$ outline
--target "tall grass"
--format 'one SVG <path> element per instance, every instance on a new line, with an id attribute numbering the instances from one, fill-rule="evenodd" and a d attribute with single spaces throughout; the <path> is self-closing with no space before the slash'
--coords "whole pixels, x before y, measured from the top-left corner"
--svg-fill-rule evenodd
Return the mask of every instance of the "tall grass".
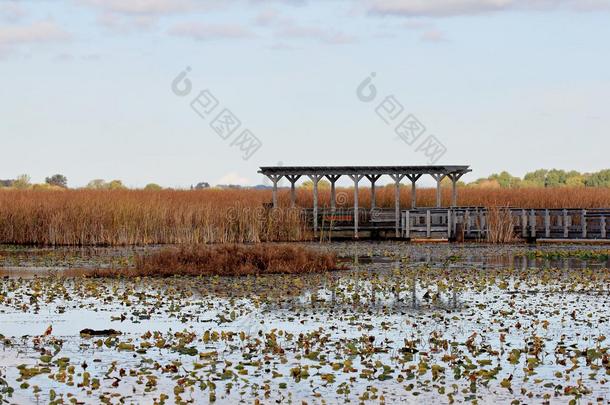
<path id="1" fill-rule="evenodd" d="M 281 189 L 279 193 L 280 208 L 275 210 L 267 208 L 271 200 L 271 190 L 218 190 L 212 189 L 197 191 L 163 190 L 159 191 L 129 190 L 0 190 L 0 243 L 52 245 L 117 245 L 231 243 L 308 240 L 312 236 L 307 228 L 301 210 L 291 210 L 289 190 Z M 579 188 L 543 189 L 485 189 L 465 188 L 459 190 L 459 206 L 508 206 L 528 208 L 590 208 L 610 206 L 610 189 Z M 394 187 L 377 187 L 377 206 L 391 208 L 394 203 Z M 417 206 L 433 206 L 435 202 L 435 189 L 419 189 Z M 298 189 L 297 206 L 312 207 L 311 190 Z M 353 189 L 340 189 L 344 207 L 353 205 Z M 370 207 L 370 190 L 362 188 L 360 194 L 360 207 Z M 410 208 L 410 188 L 404 187 L 401 194 L 401 208 Z M 330 190 L 320 190 L 319 206 L 330 206 Z M 443 204 L 448 205 L 450 201 L 450 190 L 443 189 Z"/>
<path id="2" fill-rule="evenodd" d="M 287 209 L 269 210 L 262 205 L 270 198 L 267 192 L 234 190 L 184 191 L 77 190 L 55 191 L 22 191 L 13 190 L 0 192 L 0 243 L 52 245 L 124 245 L 157 244 L 240 243 L 247 242 L 304 240 L 309 238 L 299 211 Z"/>

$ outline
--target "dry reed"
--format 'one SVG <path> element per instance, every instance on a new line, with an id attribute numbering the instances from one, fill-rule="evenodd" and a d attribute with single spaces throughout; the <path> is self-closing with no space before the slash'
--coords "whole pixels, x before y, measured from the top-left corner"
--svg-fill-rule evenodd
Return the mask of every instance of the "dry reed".
<path id="1" fill-rule="evenodd" d="M 513 217 L 510 210 L 505 207 L 489 207 L 487 210 L 487 229 L 486 240 L 490 243 L 509 243 L 517 240 L 514 229 Z"/>
<path id="2" fill-rule="evenodd" d="M 290 204 L 289 190 L 281 189 L 279 193 L 280 208 L 275 210 L 264 207 L 271 201 L 271 190 L 210 190 L 196 191 L 165 190 L 157 191 L 129 190 L 0 190 L 0 243 L 48 245 L 134 245 L 157 244 L 242 243 L 248 242 L 309 240 L 311 236 L 301 211 L 288 208 Z M 593 208 L 610 206 L 610 188 L 506 189 L 460 188 L 458 204 L 462 206 L 496 206 L 528 208 Z M 394 204 L 394 187 L 377 187 L 377 206 L 389 208 Z M 418 189 L 417 206 L 433 206 L 435 202 L 435 189 Z M 312 200 L 311 190 L 297 189 L 297 206 L 311 207 Z M 338 206 L 351 206 L 353 202 L 353 189 L 337 189 L 341 193 Z M 360 207 L 370 207 L 370 190 L 362 187 L 360 191 Z M 403 186 L 401 194 L 401 208 L 410 208 L 410 188 Z M 330 206 L 330 190 L 320 190 L 320 207 Z M 450 202 L 450 189 L 443 189 L 443 203 L 446 207 Z"/>
<path id="3" fill-rule="evenodd" d="M 336 270 L 340 268 L 335 254 L 322 252 L 294 245 L 278 244 L 262 244 L 250 245 L 223 244 L 219 245 L 192 245 L 175 248 L 167 248 L 151 254 L 136 257 L 136 268 L 122 269 L 101 269 L 92 271 L 90 275 L 94 277 L 106 277 L 123 276 L 127 277 L 154 276 L 164 277 L 177 275 L 186 276 L 236 276 L 270 274 L 296 274 L 322 272 Z"/>

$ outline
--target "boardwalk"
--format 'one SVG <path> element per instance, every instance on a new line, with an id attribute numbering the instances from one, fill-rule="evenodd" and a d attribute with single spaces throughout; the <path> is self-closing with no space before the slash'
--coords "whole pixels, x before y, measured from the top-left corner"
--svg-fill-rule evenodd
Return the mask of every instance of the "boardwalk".
<path id="1" fill-rule="evenodd" d="M 462 176 L 471 171 L 469 166 L 294 166 L 290 167 L 261 167 L 259 172 L 267 176 L 273 182 L 273 206 L 277 207 L 277 185 L 283 177 L 291 183 L 291 205 L 295 206 L 296 198 L 295 185 L 300 178 L 305 177 L 313 181 L 313 207 L 305 209 L 306 217 L 316 235 L 321 234 L 345 236 L 350 235 L 355 238 L 370 237 L 413 239 L 485 240 L 489 231 L 489 211 L 484 207 L 459 207 L 458 202 L 457 183 Z M 592 240 L 608 240 L 609 235 L 610 209 L 583 209 L 577 208 L 555 209 L 531 209 L 519 207 L 505 209 L 516 236 L 528 240 L 550 239 L 573 240 L 579 239 Z M 376 208 L 375 183 L 383 176 L 389 176 L 395 183 L 395 201 L 393 209 Z M 436 207 L 416 207 L 417 192 L 416 183 L 425 175 L 430 175 L 436 182 Z M 349 177 L 354 183 L 354 207 L 337 209 L 335 183 L 343 176 Z M 318 205 L 318 182 L 325 178 L 329 180 L 331 189 L 330 209 L 321 209 Z M 365 178 L 371 183 L 371 205 L 367 209 L 358 205 L 359 184 Z M 400 188 L 405 177 L 411 184 L 411 210 L 400 209 Z M 451 207 L 441 207 L 441 182 L 448 177 L 452 183 Z"/>

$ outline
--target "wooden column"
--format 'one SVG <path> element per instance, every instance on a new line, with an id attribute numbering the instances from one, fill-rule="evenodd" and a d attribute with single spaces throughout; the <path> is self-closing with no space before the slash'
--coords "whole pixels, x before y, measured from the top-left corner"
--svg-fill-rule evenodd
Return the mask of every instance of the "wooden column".
<path id="1" fill-rule="evenodd" d="M 545 226 L 545 236 L 546 238 L 550 238 L 551 234 L 551 221 L 550 212 L 547 208 L 545 211 L 545 216 L 544 220 Z"/>
<path id="2" fill-rule="evenodd" d="M 448 175 L 445 174 L 431 174 L 431 176 L 435 179 L 437 183 L 436 192 L 436 207 L 438 208 L 442 207 L 442 203 L 441 184 L 442 180 Z"/>
<path id="3" fill-rule="evenodd" d="M 267 177 L 271 180 L 273 184 L 272 199 L 273 204 L 273 208 L 277 208 L 278 206 L 277 191 L 277 185 L 279 181 L 283 176 L 284 175 L 267 175 Z"/>
<path id="4" fill-rule="evenodd" d="M 569 225 L 570 227 L 569 220 L 568 211 L 565 209 L 563 209 L 563 222 L 564 238 L 568 238 L 569 236 Z"/>
<path id="5" fill-rule="evenodd" d="M 407 178 L 411 181 L 411 209 L 415 209 L 417 204 L 416 183 L 419 178 L 421 178 L 422 174 L 407 174 Z"/>
<path id="6" fill-rule="evenodd" d="M 391 178 L 395 181 L 395 235 L 397 238 L 400 237 L 400 181 L 406 176 L 402 174 L 390 174 Z"/>
<path id="7" fill-rule="evenodd" d="M 310 178 L 313 183 L 313 210 L 314 234 L 316 234 L 318 230 L 318 184 L 319 180 L 323 177 L 320 175 L 309 175 L 308 177 Z"/>
<path id="8" fill-rule="evenodd" d="M 365 175 L 351 175 L 349 176 L 354 182 L 354 237 L 358 239 L 359 213 L 359 206 L 358 195 L 359 187 L 358 189 L 359 182 Z"/>
<path id="9" fill-rule="evenodd" d="M 582 238 L 585 239 L 587 238 L 587 217 L 586 219 L 587 210 L 583 209 L 581 213 L 581 220 L 582 234 Z"/>
<path id="10" fill-rule="evenodd" d="M 460 179 L 464 174 L 465 173 L 453 173 L 448 175 L 452 182 L 452 193 L 451 206 L 456 208 L 457 204 L 457 184 Z"/>
<path id="11" fill-rule="evenodd" d="M 376 184 L 375 186 L 376 181 L 380 178 L 380 175 L 366 175 L 367 179 L 371 182 L 371 210 L 374 210 L 376 207 Z"/>
<path id="12" fill-rule="evenodd" d="M 326 176 L 330 183 L 331 187 L 330 205 L 332 211 L 335 211 L 336 207 L 336 189 L 335 185 L 336 181 L 340 178 L 340 175 L 328 175 Z"/>
<path id="13" fill-rule="evenodd" d="M 605 215 L 602 215 L 600 219 L 601 238 L 604 239 L 606 239 L 607 235 L 606 224 L 606 219 Z"/>
<path id="14" fill-rule="evenodd" d="M 286 175 L 286 177 L 289 181 L 291 184 L 291 206 L 293 209 L 296 205 L 296 192 L 295 185 L 301 176 L 302 175 Z"/>

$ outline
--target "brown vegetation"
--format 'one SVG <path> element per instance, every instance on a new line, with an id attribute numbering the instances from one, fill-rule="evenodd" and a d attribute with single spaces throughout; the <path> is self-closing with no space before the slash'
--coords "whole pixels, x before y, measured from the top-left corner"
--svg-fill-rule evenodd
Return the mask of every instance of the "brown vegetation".
<path id="1" fill-rule="evenodd" d="M 197 191 L 160 190 L 0 190 L 0 243 L 51 245 L 130 245 L 163 244 L 236 243 L 271 241 L 288 241 L 309 240 L 311 236 L 304 223 L 302 211 L 289 209 L 289 190 L 281 189 L 279 195 L 280 209 L 274 210 L 264 207 L 271 202 L 271 190 L 223 190 L 212 189 Z M 460 188 L 458 204 L 462 206 L 545 208 L 590 208 L 610 206 L 610 188 L 548 188 L 504 189 Z M 377 188 L 377 207 L 394 207 L 394 187 Z M 418 189 L 418 206 L 433 206 L 435 202 L 435 189 Z M 297 204 L 302 207 L 312 207 L 312 191 L 300 187 L 297 197 Z M 351 206 L 353 202 L 353 189 L 338 189 L 338 206 Z M 370 191 L 363 186 L 360 191 L 360 207 L 370 207 Z M 401 202 L 403 208 L 410 208 L 410 187 L 402 187 Z M 320 190 L 320 207 L 330 206 L 330 190 Z M 450 203 L 450 189 L 443 189 L 443 205 Z"/>
<path id="2" fill-rule="evenodd" d="M 132 277 L 143 276 L 159 276 L 163 277 L 179 275 L 198 276 L 216 275 L 221 276 L 234 276 L 272 274 L 297 274 L 321 272 L 336 270 L 340 268 L 335 254 L 321 252 L 300 246 L 281 244 L 263 244 L 249 245 L 224 244 L 220 245 L 192 245 L 175 248 L 166 248 L 160 251 L 147 255 L 137 256 L 135 268 L 125 269 L 102 269 L 93 271 L 91 275 L 95 277 L 120 276 Z"/>
<path id="3" fill-rule="evenodd" d="M 509 209 L 501 207 L 490 207 L 487 212 L 487 225 L 488 229 L 487 236 L 487 241 L 491 243 L 508 243 L 513 242 L 517 239 L 515 234 L 513 221 L 514 219 Z"/>

